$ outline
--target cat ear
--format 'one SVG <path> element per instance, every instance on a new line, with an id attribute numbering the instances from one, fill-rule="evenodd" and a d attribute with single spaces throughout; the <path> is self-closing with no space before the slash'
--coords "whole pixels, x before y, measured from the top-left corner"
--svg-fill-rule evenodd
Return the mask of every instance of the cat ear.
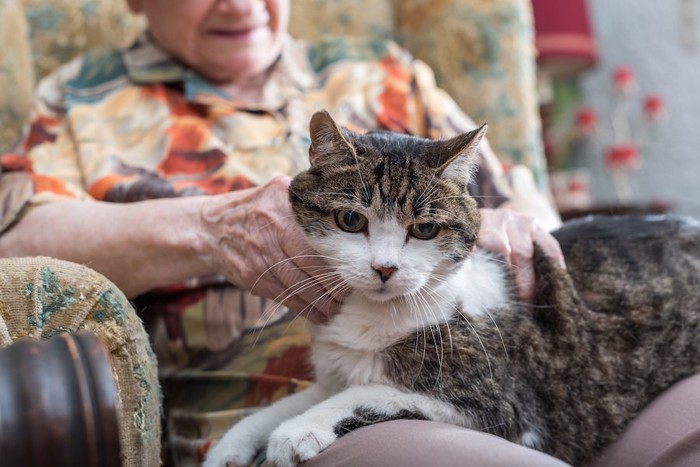
<path id="1" fill-rule="evenodd" d="M 462 134 L 442 142 L 442 150 L 440 156 L 440 160 L 437 165 L 437 173 L 452 178 L 468 181 L 470 177 L 476 154 L 478 153 L 478 146 L 488 129 L 487 123 L 483 125 L 477 129 L 467 133 Z"/>
<path id="2" fill-rule="evenodd" d="M 322 110 L 315 113 L 312 117 L 310 123 L 310 131 L 311 145 L 309 149 L 309 159 L 312 166 L 320 164 L 331 164 L 343 162 L 347 159 L 350 154 L 355 154 L 354 148 L 345 135 L 343 130 L 339 127 L 326 110 Z"/>

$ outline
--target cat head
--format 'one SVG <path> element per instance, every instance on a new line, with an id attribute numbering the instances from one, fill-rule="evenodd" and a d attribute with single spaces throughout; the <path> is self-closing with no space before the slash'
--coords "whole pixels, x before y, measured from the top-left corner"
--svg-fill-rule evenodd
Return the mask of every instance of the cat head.
<path id="1" fill-rule="evenodd" d="M 296 218 L 312 247 L 334 267 L 345 282 L 372 300 L 383 301 L 414 293 L 441 280 L 473 251 L 480 223 L 477 205 L 468 194 L 467 189 L 479 142 L 487 130 L 486 125 L 474 131 L 443 141 L 430 140 L 389 132 L 355 133 L 338 126 L 326 111 L 315 113 L 310 122 L 311 146 L 309 151 L 311 167 L 294 178 L 290 186 L 290 198 Z"/>

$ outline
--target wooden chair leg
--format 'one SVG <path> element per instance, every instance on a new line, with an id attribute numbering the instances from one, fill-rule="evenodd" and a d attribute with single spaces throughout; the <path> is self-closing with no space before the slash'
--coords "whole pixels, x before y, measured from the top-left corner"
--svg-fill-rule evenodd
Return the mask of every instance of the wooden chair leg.
<path id="1" fill-rule="evenodd" d="M 93 333 L 82 332 L 75 334 L 64 333 L 45 341 L 24 339 L 0 350 L 0 464 L 9 467 L 120 467 L 119 400 L 109 356 L 101 341 Z"/>

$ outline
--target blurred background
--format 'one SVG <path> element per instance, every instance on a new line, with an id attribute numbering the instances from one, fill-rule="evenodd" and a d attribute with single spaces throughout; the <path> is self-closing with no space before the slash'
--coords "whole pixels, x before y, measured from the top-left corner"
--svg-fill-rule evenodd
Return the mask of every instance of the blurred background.
<path id="1" fill-rule="evenodd" d="M 663 212 L 670 210 L 700 218 L 700 153 L 700 0 L 533 0 L 538 61 L 538 78 L 545 147 L 552 189 L 562 214 L 604 210 Z"/>

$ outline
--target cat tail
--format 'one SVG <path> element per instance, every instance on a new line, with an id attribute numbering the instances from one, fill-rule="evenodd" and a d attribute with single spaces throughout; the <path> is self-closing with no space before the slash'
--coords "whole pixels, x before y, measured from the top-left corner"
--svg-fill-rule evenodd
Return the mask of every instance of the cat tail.
<path id="1" fill-rule="evenodd" d="M 574 328 L 577 321 L 588 312 L 576 289 L 570 276 L 566 270 L 545 254 L 541 247 L 535 243 L 534 249 L 535 291 L 535 302 L 533 308 L 533 316 L 535 320 L 545 331 L 550 332 L 554 335 L 568 335 L 572 332 L 576 332 Z"/>

